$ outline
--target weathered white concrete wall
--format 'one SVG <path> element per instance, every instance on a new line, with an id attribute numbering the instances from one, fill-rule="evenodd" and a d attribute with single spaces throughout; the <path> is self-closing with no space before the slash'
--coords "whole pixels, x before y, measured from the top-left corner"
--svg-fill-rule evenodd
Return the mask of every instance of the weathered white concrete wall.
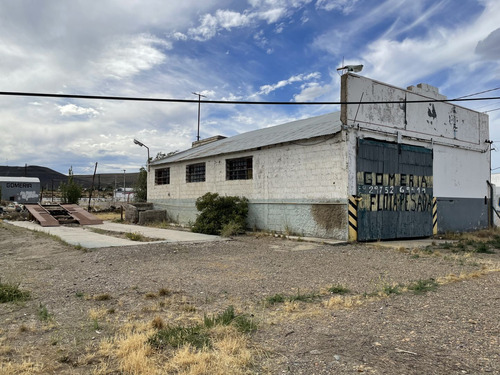
<path id="1" fill-rule="evenodd" d="M 165 206 L 171 218 L 182 222 L 193 221 L 196 216 L 194 201 L 207 192 L 216 192 L 221 195 L 244 196 L 250 200 L 249 225 L 261 229 L 292 232 L 300 235 L 331 236 L 347 238 L 347 164 L 345 143 L 341 132 L 333 136 L 288 144 L 252 151 L 214 157 L 188 162 L 175 163 L 152 167 L 148 177 L 148 201 Z M 226 181 L 226 159 L 253 155 L 253 179 Z M 205 161 L 206 165 L 206 182 L 186 183 L 186 165 Z M 154 185 L 154 168 L 162 168 L 170 166 L 170 185 Z"/>
<path id="2" fill-rule="evenodd" d="M 488 116 L 459 106 L 453 103 L 440 102 L 428 103 L 405 103 L 405 99 L 409 101 L 415 100 L 442 99 L 442 96 L 429 91 L 426 95 L 421 94 L 422 90 L 409 91 L 363 77 L 351 74 L 342 75 L 342 101 L 357 102 L 380 102 L 395 101 L 399 103 L 371 104 L 348 104 L 342 105 L 341 120 L 345 124 L 362 128 L 367 126 L 371 131 L 388 132 L 396 135 L 398 131 L 402 138 L 411 137 L 420 140 L 467 148 L 472 150 L 483 151 L 489 147 L 485 142 L 489 137 L 488 122 Z"/>
<path id="3" fill-rule="evenodd" d="M 444 225 L 439 230 L 463 230 L 480 228 L 487 225 L 487 208 L 484 204 L 484 196 L 490 197 L 486 180 L 490 179 L 490 157 L 489 144 L 485 142 L 489 137 L 489 129 L 488 116 L 451 103 L 440 102 L 428 103 L 404 103 L 413 100 L 440 99 L 446 98 L 422 84 L 423 89 L 416 87 L 409 91 L 353 74 L 347 74 L 342 77 L 342 101 L 351 102 L 375 102 L 396 101 L 400 103 L 368 104 L 344 104 L 341 109 L 341 118 L 348 130 L 348 158 L 351 165 L 355 165 L 356 139 L 362 137 L 426 147 L 433 150 L 433 168 L 434 196 L 438 198 L 438 220 Z M 349 174 L 349 192 L 354 195 L 356 190 L 355 170 L 350 169 Z"/>

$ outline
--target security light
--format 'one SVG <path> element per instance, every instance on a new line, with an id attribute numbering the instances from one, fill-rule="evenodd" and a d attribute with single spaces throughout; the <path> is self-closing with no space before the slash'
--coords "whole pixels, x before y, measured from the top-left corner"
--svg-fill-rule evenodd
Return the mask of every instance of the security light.
<path id="1" fill-rule="evenodd" d="M 337 71 L 344 70 L 345 70 L 348 72 L 358 72 L 362 71 L 363 67 L 363 65 L 346 65 L 346 66 L 339 68 L 337 68 Z"/>

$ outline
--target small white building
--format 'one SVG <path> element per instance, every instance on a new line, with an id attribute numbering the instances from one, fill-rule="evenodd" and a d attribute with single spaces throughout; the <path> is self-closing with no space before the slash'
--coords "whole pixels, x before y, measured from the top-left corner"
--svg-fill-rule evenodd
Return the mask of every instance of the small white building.
<path id="1" fill-rule="evenodd" d="M 424 84 L 402 89 L 348 72 L 341 77 L 341 100 L 341 111 L 249 132 L 226 138 L 220 136 L 194 143 L 192 148 L 152 162 L 148 176 L 148 200 L 158 208 L 165 208 L 171 220 L 187 223 L 196 219 L 195 200 L 207 192 L 216 192 L 222 195 L 244 196 L 249 199 L 249 228 L 294 233 L 298 235 L 358 240 L 370 240 L 429 236 L 437 232 L 470 230 L 487 227 L 489 221 L 487 200 L 489 196 L 490 162 L 488 116 L 446 101 L 437 88 Z"/>
<path id="2" fill-rule="evenodd" d="M 5 177 L 0 177 L 0 188 L 1 194 L 0 199 L 4 201 L 23 203 L 38 203 L 40 196 L 40 182 L 39 178 L 31 177 L 15 177 L 7 176 Z"/>
<path id="3" fill-rule="evenodd" d="M 114 199 L 115 201 L 126 202 L 131 202 L 133 201 L 135 196 L 133 188 L 119 188 L 115 190 L 114 191 Z"/>

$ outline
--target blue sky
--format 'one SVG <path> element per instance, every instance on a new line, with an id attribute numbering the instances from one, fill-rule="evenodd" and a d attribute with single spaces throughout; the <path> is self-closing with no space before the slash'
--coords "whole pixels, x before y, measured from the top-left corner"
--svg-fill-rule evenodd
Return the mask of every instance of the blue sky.
<path id="1" fill-rule="evenodd" d="M 72 94 L 197 99 L 191 92 L 201 93 L 211 100 L 272 101 L 339 101 L 340 78 L 335 69 L 343 64 L 364 64 L 362 75 L 403 88 L 423 82 L 439 87 L 441 93 L 452 98 L 500 87 L 500 6 L 497 0 L 380 0 L 207 0 L 203 1 L 125 0 L 15 0 L 0 3 L 0 91 L 40 92 Z M 135 171 L 145 164 L 146 150 L 132 143 L 135 137 L 150 147 L 152 156 L 188 148 L 197 136 L 197 103 L 155 103 L 0 96 L 0 165 L 44 165 L 66 174 L 71 165 L 76 174 L 91 174 L 96 161 L 100 173 Z M 227 136 L 337 110 L 336 106 L 257 106 L 201 104 L 201 138 L 221 134 Z M 497 141 L 498 152 L 492 151 L 492 168 L 500 167 L 500 110 L 490 114 L 490 138 Z M 467 107 L 481 111 L 500 109 L 500 100 L 463 103 Z M 500 96 L 499 89 L 483 96 Z"/>

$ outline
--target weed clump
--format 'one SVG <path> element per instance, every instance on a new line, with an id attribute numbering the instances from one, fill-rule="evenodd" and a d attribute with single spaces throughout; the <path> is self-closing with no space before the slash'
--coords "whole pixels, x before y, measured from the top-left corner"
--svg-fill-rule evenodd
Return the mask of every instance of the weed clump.
<path id="1" fill-rule="evenodd" d="M 196 203 L 196 207 L 199 213 L 192 228 L 193 232 L 215 235 L 219 235 L 224 231 L 224 235 L 230 235 L 244 233 L 246 226 L 246 218 L 248 214 L 248 199 L 234 196 L 219 196 L 219 194 L 209 192 L 197 199 Z"/>
<path id="2" fill-rule="evenodd" d="M 491 250 L 486 243 L 482 242 L 481 242 L 476 246 L 475 251 L 477 253 L 491 254 L 495 252 Z"/>
<path id="3" fill-rule="evenodd" d="M 424 280 L 420 279 L 412 283 L 408 286 L 408 289 L 413 291 L 415 295 L 416 294 L 423 294 L 429 291 L 434 291 L 437 287 L 438 286 L 437 282 L 433 279 L 428 279 Z"/>
<path id="4" fill-rule="evenodd" d="M 246 333 L 256 330 L 256 326 L 255 322 L 244 315 L 236 315 L 233 306 L 230 306 L 220 314 L 212 316 L 205 315 L 202 323 L 188 327 L 180 325 L 176 326 L 169 326 L 160 329 L 147 339 L 148 344 L 157 349 L 163 349 L 167 347 L 179 348 L 188 345 L 198 349 L 211 348 L 211 341 L 210 330 L 218 326 L 226 326 L 233 325 L 239 332 Z M 160 328 L 156 321 L 155 328 Z"/>
<path id="5" fill-rule="evenodd" d="M 24 301 L 30 298 L 30 292 L 19 289 L 19 284 L 6 283 L 2 283 L 0 279 L 0 303 L 12 302 L 19 301 Z"/>
<path id="6" fill-rule="evenodd" d="M 143 235 L 139 233 L 135 233 L 129 232 L 124 235 L 129 239 L 133 241 L 137 241 L 144 242 L 146 241 Z"/>
<path id="7" fill-rule="evenodd" d="M 339 284 L 335 285 L 334 285 L 328 289 L 328 292 L 332 294 L 339 294 L 341 295 L 349 293 L 350 291 L 349 289 Z"/>
<path id="8" fill-rule="evenodd" d="M 49 313 L 47 307 L 41 303 L 39 304 L 38 313 L 38 317 L 40 321 L 42 321 L 46 322 L 52 319 L 52 314 Z"/>
<path id="9" fill-rule="evenodd" d="M 311 292 L 311 293 L 302 294 L 298 290 L 296 295 L 289 295 L 277 294 L 270 296 L 265 299 L 265 305 L 268 306 L 273 305 L 278 303 L 293 302 L 299 301 L 304 302 L 310 302 L 319 297 L 318 293 Z"/>
<path id="10" fill-rule="evenodd" d="M 111 297 L 110 295 L 106 293 L 107 294 L 102 294 L 94 296 L 94 300 L 99 301 L 106 301 L 111 299 Z"/>

